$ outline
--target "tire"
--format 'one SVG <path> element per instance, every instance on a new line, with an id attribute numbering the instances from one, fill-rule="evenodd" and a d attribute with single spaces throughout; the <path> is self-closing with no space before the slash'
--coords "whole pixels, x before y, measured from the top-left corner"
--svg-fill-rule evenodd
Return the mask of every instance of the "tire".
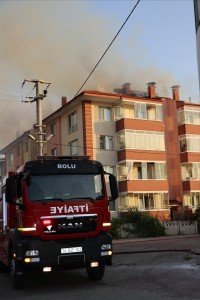
<path id="1" fill-rule="evenodd" d="M 88 278 L 93 281 L 101 280 L 103 278 L 105 270 L 105 263 L 103 262 L 99 262 L 99 266 L 97 267 L 90 267 L 89 265 L 86 267 Z"/>
<path id="2" fill-rule="evenodd" d="M 12 284 L 14 289 L 20 289 L 25 287 L 25 278 L 22 266 L 22 264 L 14 259 L 12 255 L 12 257 L 10 261 L 10 275 Z"/>
<path id="3" fill-rule="evenodd" d="M 1 262 L 0 263 L 0 272 L 5 273 L 6 271 L 7 273 L 9 269 L 8 268 L 8 267 Z"/>

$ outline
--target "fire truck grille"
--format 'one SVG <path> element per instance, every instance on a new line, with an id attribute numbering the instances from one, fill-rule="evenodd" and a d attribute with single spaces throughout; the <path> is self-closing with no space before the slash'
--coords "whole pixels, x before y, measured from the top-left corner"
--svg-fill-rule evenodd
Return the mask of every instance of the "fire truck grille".
<path id="1" fill-rule="evenodd" d="M 82 233 L 91 232 L 96 230 L 97 222 L 98 218 L 96 214 L 89 214 L 87 215 L 68 215 L 64 217 L 57 217 L 46 219 L 47 218 L 42 218 L 42 227 L 45 234 L 55 234 L 76 233 Z M 44 222 L 45 220 L 49 220 L 49 225 L 48 222 Z"/>

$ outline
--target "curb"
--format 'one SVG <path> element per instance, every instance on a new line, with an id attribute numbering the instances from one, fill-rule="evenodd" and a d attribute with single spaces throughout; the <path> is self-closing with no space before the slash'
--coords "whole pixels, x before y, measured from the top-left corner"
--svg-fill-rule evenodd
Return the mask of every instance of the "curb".
<path id="1" fill-rule="evenodd" d="M 116 245 L 122 245 L 134 243 L 135 244 L 148 242 L 159 241 L 169 241 L 177 239 L 185 239 L 199 239 L 199 246 L 200 244 L 200 236 L 196 234 L 197 235 L 187 235 L 169 236 L 165 236 L 148 238 L 138 239 L 139 238 L 134 239 L 114 240 L 113 241 L 113 246 Z M 113 248 L 113 255 L 124 254 L 150 253 L 157 252 L 189 252 L 195 255 L 200 255 L 200 247 L 196 247 L 199 249 L 188 249 L 190 248 L 178 249 L 173 248 L 171 249 L 161 249 L 143 250 L 139 250 L 133 251 L 135 250 L 123 251 L 115 251 Z"/>
<path id="2" fill-rule="evenodd" d="M 118 239 L 111 241 L 114 243 L 112 244 L 116 244 L 133 243 L 131 242 L 138 243 L 152 241 L 164 240 L 168 240 L 181 239 L 195 239 L 199 237 L 200 239 L 200 235 L 179 235 L 177 236 L 164 236 L 158 237 L 142 238 L 138 238 L 122 239 L 116 240 Z"/>
<path id="3" fill-rule="evenodd" d="M 146 250 L 130 251 L 113 251 L 113 255 L 128 254 L 137 254 L 148 253 L 165 252 L 189 252 L 195 255 L 200 255 L 200 253 L 192 250 L 190 249 L 163 249 L 161 250 Z"/>

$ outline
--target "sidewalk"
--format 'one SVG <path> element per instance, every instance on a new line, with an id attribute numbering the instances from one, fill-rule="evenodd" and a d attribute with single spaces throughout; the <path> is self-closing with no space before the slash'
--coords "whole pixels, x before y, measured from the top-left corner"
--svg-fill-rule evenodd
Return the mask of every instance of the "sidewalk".
<path id="1" fill-rule="evenodd" d="M 157 237 L 143 238 L 137 238 L 127 239 L 113 240 L 113 254 L 118 254 L 146 252 L 153 252 L 176 251 L 185 251 L 190 252 L 196 255 L 200 255 L 200 234 L 195 234 L 193 235 L 188 235 L 166 236 Z"/>

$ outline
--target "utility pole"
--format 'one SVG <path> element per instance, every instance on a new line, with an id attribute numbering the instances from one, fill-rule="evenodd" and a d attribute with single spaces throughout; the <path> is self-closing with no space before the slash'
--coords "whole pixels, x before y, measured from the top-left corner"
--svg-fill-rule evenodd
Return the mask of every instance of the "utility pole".
<path id="1" fill-rule="evenodd" d="M 35 125 L 37 138 L 36 140 L 37 146 L 37 156 L 39 156 L 39 157 L 43 155 L 43 150 L 44 138 L 43 138 L 45 134 L 43 131 L 42 118 L 42 101 L 45 96 L 46 98 L 47 93 L 47 89 L 48 87 L 51 83 L 43 81 L 43 80 L 36 79 L 28 80 L 25 79 L 22 85 L 23 86 L 26 81 L 29 82 L 35 83 L 36 91 L 36 96 L 33 98 L 28 98 L 33 100 L 29 101 L 25 101 L 23 102 L 28 102 L 33 103 L 31 102 L 36 102 L 36 120 L 37 124 Z M 41 94 L 40 88 L 42 83 L 47 85 L 47 87 L 43 92 L 43 94 Z"/>

